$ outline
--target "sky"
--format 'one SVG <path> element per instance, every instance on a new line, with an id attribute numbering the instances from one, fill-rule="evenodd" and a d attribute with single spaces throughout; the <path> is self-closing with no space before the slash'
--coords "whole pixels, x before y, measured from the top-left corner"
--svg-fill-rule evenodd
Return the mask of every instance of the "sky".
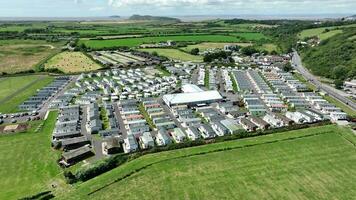
<path id="1" fill-rule="evenodd" d="M 0 0 L 0 17 L 92 17 L 117 15 L 120 16 L 129 16 L 133 14 L 140 14 L 160 16 L 174 16 L 197 15 L 291 15 L 303 15 L 342 14 L 340 15 L 356 14 L 356 0 Z"/>

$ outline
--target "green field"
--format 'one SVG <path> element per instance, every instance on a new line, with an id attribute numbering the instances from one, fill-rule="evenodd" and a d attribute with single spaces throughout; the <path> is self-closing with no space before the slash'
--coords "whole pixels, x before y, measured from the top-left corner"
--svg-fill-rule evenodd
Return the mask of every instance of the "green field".
<path id="1" fill-rule="evenodd" d="M 141 45 L 141 44 L 150 43 L 167 42 L 165 41 L 171 40 L 179 42 L 185 42 L 183 41 L 190 42 L 238 42 L 241 40 L 235 36 L 223 35 L 180 35 L 178 36 L 168 36 L 152 37 L 130 38 L 119 39 L 107 40 L 82 40 L 78 43 L 83 44 L 84 44 L 88 47 L 92 48 L 97 49 L 108 47 L 115 47 L 124 46 L 133 47 Z"/>
<path id="2" fill-rule="evenodd" d="M 47 69 L 52 68 L 56 68 L 66 73 L 75 73 L 80 72 L 91 71 L 96 70 L 101 68 L 102 67 L 84 54 L 85 53 L 79 52 L 62 52 L 53 57 L 44 64 L 45 68 Z"/>
<path id="3" fill-rule="evenodd" d="M 327 39 L 335 35 L 343 32 L 343 31 L 338 29 L 336 30 L 332 30 L 336 27 L 330 27 L 326 28 L 324 27 L 322 28 L 318 28 L 303 30 L 299 35 L 298 34 L 299 38 L 304 39 L 310 37 L 318 36 L 321 40 L 323 40 Z M 331 30 L 327 32 L 324 30 L 328 29 Z"/>
<path id="4" fill-rule="evenodd" d="M 60 168 L 55 161 L 59 158 L 59 154 L 55 152 L 51 149 L 51 135 L 55 124 L 55 120 L 57 116 L 56 112 L 51 112 L 46 120 L 42 129 L 37 133 L 34 131 L 42 121 L 36 122 L 31 122 L 31 126 L 30 130 L 24 133 L 19 133 L 11 135 L 6 135 L 0 136 L 0 199 L 18 199 L 24 197 L 29 196 L 51 189 L 51 184 L 63 184 L 63 181 Z"/>
<path id="5" fill-rule="evenodd" d="M 0 73 L 2 72 L 10 74 L 13 73 L 30 70 L 34 70 L 36 65 L 50 56 L 54 54 L 59 52 L 61 47 L 63 44 L 62 42 L 52 43 L 40 40 L 0 40 Z"/>
<path id="6" fill-rule="evenodd" d="M 0 97 L 0 102 L 5 98 L 13 94 L 18 90 L 29 84 L 34 81 L 38 80 L 42 77 L 40 76 L 17 76 L 15 77 L 4 77 L 0 78 L 0 92 L 1 90 Z"/>
<path id="7" fill-rule="evenodd" d="M 190 52 L 192 49 L 197 48 L 202 52 L 207 50 L 208 49 L 223 49 L 225 45 L 236 45 L 241 46 L 243 47 L 252 45 L 252 43 L 225 43 L 221 42 L 217 43 L 211 42 L 205 42 L 201 43 L 193 45 L 189 45 L 186 47 L 180 48 L 185 51 Z"/>
<path id="8" fill-rule="evenodd" d="M 242 199 L 352 199 L 356 194 L 355 188 L 356 168 L 355 164 L 356 160 L 355 148 L 356 140 L 355 136 L 349 129 L 331 125 L 318 127 L 275 134 L 190 148 L 146 155 L 123 165 L 109 172 L 74 187 L 69 192 L 57 191 L 57 199 L 111 199 L 115 198 L 124 199 L 230 199 L 234 197 Z"/>
<path id="9" fill-rule="evenodd" d="M 19 111 L 17 107 L 28 98 L 33 95 L 36 94 L 37 90 L 47 85 L 52 82 L 54 78 L 49 76 L 37 75 L 32 75 L 30 76 L 26 76 L 8 77 L 0 79 L 0 92 L 1 90 L 0 99 L 0 112 L 5 113 L 10 113 Z"/>
<path id="10" fill-rule="evenodd" d="M 150 52 L 148 53 L 157 52 L 159 56 L 164 56 L 171 59 L 185 61 L 202 62 L 202 57 L 189 54 L 179 50 L 175 49 L 169 49 L 157 48 L 153 48 L 151 49 L 138 49 L 141 51 Z"/>

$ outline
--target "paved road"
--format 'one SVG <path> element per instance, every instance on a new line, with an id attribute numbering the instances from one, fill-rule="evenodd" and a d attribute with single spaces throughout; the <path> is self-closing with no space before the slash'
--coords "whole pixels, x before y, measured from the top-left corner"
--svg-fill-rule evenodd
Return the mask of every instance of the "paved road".
<path id="1" fill-rule="evenodd" d="M 347 94 L 340 90 L 338 90 L 329 85 L 322 83 L 313 75 L 306 69 L 303 67 L 301 59 L 299 55 L 295 50 L 293 53 L 292 61 L 294 68 L 302 74 L 310 83 L 314 85 L 318 88 L 324 91 L 329 95 L 340 101 L 352 109 L 356 110 L 356 104 L 351 100 L 344 96 L 347 96 Z"/>

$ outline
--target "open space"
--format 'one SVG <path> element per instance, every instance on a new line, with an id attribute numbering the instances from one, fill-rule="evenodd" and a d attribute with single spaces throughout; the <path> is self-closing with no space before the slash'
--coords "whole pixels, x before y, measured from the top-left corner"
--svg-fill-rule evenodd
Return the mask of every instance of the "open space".
<path id="1" fill-rule="evenodd" d="M 219 43 L 207 42 L 203 42 L 203 43 L 192 45 L 188 45 L 187 47 L 183 47 L 182 50 L 189 52 L 193 49 L 196 48 L 197 48 L 201 51 L 204 51 L 210 49 L 217 49 L 215 48 L 223 49 L 225 45 L 237 45 L 243 47 L 252 45 L 252 43 L 222 43 L 224 42 Z"/>
<path id="2" fill-rule="evenodd" d="M 34 67 L 40 62 L 44 60 L 48 57 L 60 51 L 60 47 L 63 43 L 49 43 L 45 41 L 37 40 L 2 40 L 0 43 L 0 72 L 7 73 L 9 74 L 24 71 L 30 70 L 34 70 Z"/>
<path id="3" fill-rule="evenodd" d="M 23 102 L 29 97 L 35 94 L 37 90 L 47 85 L 52 81 L 53 81 L 53 77 L 42 75 L 32 75 L 28 76 L 24 76 L 12 77 L 0 78 L 0 92 L 1 90 L 0 99 L 0 112 L 5 113 L 10 113 L 18 111 L 18 106 Z"/>
<path id="4" fill-rule="evenodd" d="M 123 165 L 103 175 L 79 185 L 70 193 L 58 196 L 59 199 L 71 198 L 108 199 L 119 196 L 126 199 L 225 199 L 235 195 L 244 199 L 254 199 L 262 196 L 269 199 L 350 199 L 356 195 L 354 190 L 355 182 L 356 168 L 354 164 L 356 160 L 355 147 L 356 139 L 351 130 L 331 125 L 312 128 L 275 134 L 271 135 L 226 142 L 191 148 L 147 155 Z M 214 190 L 207 190 L 203 188 L 214 188 Z M 119 179 L 130 174 L 127 178 Z"/>
<path id="5" fill-rule="evenodd" d="M 154 48 L 150 49 L 140 49 L 140 51 L 143 51 L 151 53 L 156 52 L 158 53 L 158 55 L 167 57 L 168 58 L 176 60 L 187 61 L 200 62 L 202 61 L 202 57 L 189 54 L 179 50 L 175 49 L 169 49 L 157 48 Z"/>
<path id="6" fill-rule="evenodd" d="M 101 66 L 95 62 L 83 53 L 81 52 L 63 52 L 59 54 L 58 54 L 49 60 L 45 63 L 45 68 L 47 69 L 52 68 L 56 68 L 66 73 L 72 73 L 96 70 L 101 68 Z"/>
<path id="7" fill-rule="evenodd" d="M 0 199 L 17 199 L 30 196 L 45 191 L 50 190 L 52 184 L 56 184 L 63 183 L 60 167 L 57 165 L 56 161 L 59 157 L 59 155 L 51 149 L 51 144 L 50 139 L 57 115 L 55 112 L 49 114 L 47 121 L 31 122 L 31 127 L 28 131 L 11 135 L 0 135 Z M 41 123 L 44 123 L 42 128 L 37 132 L 35 131 Z"/>
<path id="8" fill-rule="evenodd" d="M 169 40 L 172 40 L 178 42 L 185 42 L 183 41 L 190 42 L 239 42 L 241 39 L 237 37 L 237 35 L 233 36 L 225 35 L 179 35 L 177 36 L 168 36 L 152 37 L 130 38 L 121 39 L 105 40 L 83 40 L 79 42 L 83 44 L 84 44 L 88 47 L 95 49 L 114 47 L 118 47 L 123 46 L 133 47 L 138 46 L 142 44 L 148 44 L 152 43 L 165 42 Z"/>
<path id="9" fill-rule="evenodd" d="M 298 34 L 299 38 L 303 39 L 311 37 L 315 37 L 316 36 L 320 38 L 320 40 L 324 40 L 329 38 L 335 35 L 343 32 L 343 31 L 339 29 L 334 29 L 337 27 L 331 27 L 329 28 L 319 28 L 309 29 L 303 30 L 299 35 Z"/>

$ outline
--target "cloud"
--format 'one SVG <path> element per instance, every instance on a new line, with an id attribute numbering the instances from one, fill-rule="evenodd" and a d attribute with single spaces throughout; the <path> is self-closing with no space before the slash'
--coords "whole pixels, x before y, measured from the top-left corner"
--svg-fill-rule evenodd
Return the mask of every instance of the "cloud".
<path id="1" fill-rule="evenodd" d="M 105 9 L 105 7 L 93 7 L 88 9 L 90 10 L 88 11 L 101 11 Z"/>

